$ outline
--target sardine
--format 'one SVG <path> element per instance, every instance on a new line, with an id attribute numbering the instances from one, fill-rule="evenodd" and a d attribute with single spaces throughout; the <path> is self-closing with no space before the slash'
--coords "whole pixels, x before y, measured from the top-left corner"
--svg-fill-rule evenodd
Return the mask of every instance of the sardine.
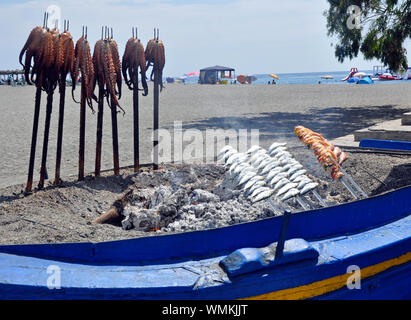
<path id="1" fill-rule="evenodd" d="M 217 157 L 218 158 L 222 157 L 225 153 L 231 150 L 234 150 L 234 148 L 229 145 L 228 145 L 224 147 L 223 147 L 218 154 Z"/>
<path id="2" fill-rule="evenodd" d="M 259 194 L 255 197 L 253 197 L 252 201 L 253 203 L 257 203 L 258 202 L 266 199 L 271 197 L 274 193 L 274 191 L 270 189 L 267 189 L 269 190 L 263 192 Z"/>
<path id="3" fill-rule="evenodd" d="M 298 183 L 297 189 L 301 190 L 302 189 L 308 184 L 314 182 L 311 179 L 307 178 L 299 182 L 295 182 Z"/>
<path id="4" fill-rule="evenodd" d="M 278 167 L 279 163 L 277 162 L 275 162 L 271 161 L 270 163 L 261 170 L 261 175 L 265 175 L 264 176 L 268 174 L 271 170 L 277 167 Z"/>
<path id="5" fill-rule="evenodd" d="M 249 154 L 253 154 L 259 150 L 263 149 L 261 147 L 257 145 L 253 145 L 250 149 L 248 149 L 246 153 Z"/>
<path id="6" fill-rule="evenodd" d="M 287 172 L 289 176 L 291 176 L 295 173 L 301 169 L 303 169 L 303 166 L 301 164 L 297 164 L 297 165 L 292 166 Z"/>
<path id="7" fill-rule="evenodd" d="M 272 144 L 271 145 L 268 150 L 268 152 L 270 152 L 279 147 L 283 147 L 287 145 L 287 143 L 283 143 L 275 142 Z"/>
<path id="8" fill-rule="evenodd" d="M 259 188 L 266 186 L 265 182 L 263 181 L 258 181 L 256 182 L 255 182 L 253 186 L 248 190 L 245 193 L 245 194 L 247 197 L 253 193 L 253 192 Z"/>
<path id="9" fill-rule="evenodd" d="M 318 183 L 313 182 L 308 184 L 300 191 L 301 195 L 303 195 L 314 189 L 318 186 Z"/>
<path id="10" fill-rule="evenodd" d="M 290 183 L 290 181 L 286 178 L 282 178 L 281 180 L 276 183 L 273 189 L 275 191 L 276 191 L 283 187 L 284 186 L 288 183 Z"/>
<path id="11" fill-rule="evenodd" d="M 239 153 L 235 153 L 233 154 L 230 156 L 229 156 L 225 162 L 226 166 L 229 166 L 233 164 L 234 162 L 234 160 L 238 159 L 241 155 Z"/>
<path id="12" fill-rule="evenodd" d="M 290 178 L 290 180 L 294 182 L 295 179 L 299 176 L 303 175 L 308 171 L 304 169 L 303 169 L 301 170 L 300 170 L 293 174 Z"/>
<path id="13" fill-rule="evenodd" d="M 239 181 L 239 185 L 241 185 L 249 181 L 251 178 L 256 176 L 257 174 L 253 172 L 247 172 L 245 175 L 241 176 L 240 177 Z"/>
<path id="14" fill-rule="evenodd" d="M 295 182 L 300 182 L 307 179 L 310 180 L 311 180 L 308 176 L 304 175 L 301 175 L 299 176 L 292 181 Z"/>
<path id="15" fill-rule="evenodd" d="M 260 194 L 260 193 L 271 190 L 270 188 L 264 187 L 260 187 L 256 189 L 251 193 L 250 198 L 253 198 Z"/>
<path id="16" fill-rule="evenodd" d="M 281 199 L 281 201 L 285 201 L 291 198 L 296 196 L 300 193 L 298 189 L 292 188 L 294 189 L 290 189 Z"/>
<path id="17" fill-rule="evenodd" d="M 297 187 L 298 185 L 298 183 L 288 183 L 280 189 L 279 190 L 276 195 L 278 197 L 279 197 L 284 194 L 288 192 L 289 190 Z"/>
<path id="18" fill-rule="evenodd" d="M 222 158 L 223 161 L 226 162 L 228 158 L 234 154 L 235 154 L 239 153 L 237 151 L 233 149 L 234 150 L 230 150 L 225 153 Z"/>
<path id="19" fill-rule="evenodd" d="M 283 152 L 287 150 L 287 147 L 283 146 L 279 146 L 281 147 L 278 147 L 274 149 L 270 152 L 268 153 L 272 156 L 273 156 L 281 152 Z"/>
<path id="20" fill-rule="evenodd" d="M 265 179 L 262 177 L 257 175 L 257 176 L 252 177 L 245 185 L 243 189 L 246 190 L 251 188 L 255 183 L 259 181 L 263 181 Z"/>
<path id="21" fill-rule="evenodd" d="M 281 172 L 279 173 L 268 183 L 272 186 L 276 185 L 280 180 L 287 177 L 287 173 L 285 172 Z"/>
<path id="22" fill-rule="evenodd" d="M 285 151 L 283 152 L 282 152 L 274 156 L 275 159 L 279 159 L 277 160 L 280 161 L 287 160 L 291 162 L 293 159 L 293 158 L 292 154 L 286 151 Z"/>
<path id="23" fill-rule="evenodd" d="M 282 172 L 282 167 L 276 167 L 274 168 L 268 172 L 268 174 L 266 178 L 266 181 L 269 182 L 271 182 L 269 181 L 275 177 L 275 176 L 281 172 Z"/>

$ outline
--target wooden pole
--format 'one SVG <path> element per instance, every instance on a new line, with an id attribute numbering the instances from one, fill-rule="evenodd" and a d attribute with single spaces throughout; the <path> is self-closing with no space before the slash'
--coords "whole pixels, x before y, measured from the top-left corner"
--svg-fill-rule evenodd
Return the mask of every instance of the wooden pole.
<path id="1" fill-rule="evenodd" d="M 31 192 L 32 190 L 33 176 L 35 157 L 37 139 L 39 118 L 41 99 L 41 92 L 42 92 L 41 88 L 37 88 L 36 90 L 35 101 L 35 106 L 34 115 L 33 126 L 32 135 L 31 148 L 29 164 L 28 178 L 26 188 L 26 192 Z"/>
<path id="2" fill-rule="evenodd" d="M 63 129 L 64 116 L 65 100 L 65 93 L 66 89 L 65 78 L 63 75 L 59 88 L 60 94 L 59 113 L 58 128 L 57 145 L 56 160 L 55 177 L 54 184 L 56 184 L 60 183 L 60 175 L 61 159 L 62 151 Z"/>
<path id="3" fill-rule="evenodd" d="M 101 170 L 101 160 L 102 146 L 103 124 L 104 101 L 104 89 L 101 87 L 99 87 L 99 93 L 97 123 L 97 135 L 96 150 L 95 171 L 95 176 L 100 176 Z"/>
<path id="4" fill-rule="evenodd" d="M 111 107 L 112 129 L 112 133 L 113 153 L 114 172 L 115 176 L 120 174 L 119 159 L 118 140 L 118 136 L 117 115 L 117 107 L 113 100 L 113 98 L 111 98 Z"/>
<path id="5" fill-rule="evenodd" d="M 79 161 L 78 180 L 80 181 L 84 179 L 84 170 L 85 148 L 85 136 L 86 114 L 86 102 L 85 93 L 86 91 L 84 79 L 82 79 L 81 86 L 81 91 L 80 112 L 80 128 L 79 149 Z"/>
<path id="6" fill-rule="evenodd" d="M 138 172 L 139 168 L 139 105 L 138 80 L 138 76 L 136 75 L 134 80 L 133 89 L 133 123 L 134 145 L 134 172 Z"/>
<path id="7" fill-rule="evenodd" d="M 153 120 L 154 118 L 153 128 L 154 132 L 153 139 L 153 169 L 156 170 L 158 169 L 158 147 L 159 137 L 158 133 L 159 123 L 159 81 L 158 76 L 159 76 L 157 71 L 155 71 L 154 74 L 154 95 L 153 93 L 154 99 L 154 115 Z M 154 65 L 153 68 L 155 67 Z"/>
<path id="8" fill-rule="evenodd" d="M 40 180 L 38 186 L 39 189 L 42 189 L 44 186 L 44 182 L 46 178 L 47 172 L 46 166 L 48 149 L 49 132 L 50 126 L 51 117 L 53 100 L 53 95 L 54 93 L 52 89 L 49 89 L 47 95 L 47 99 L 46 116 L 44 133 L 42 157 L 40 175 Z"/>

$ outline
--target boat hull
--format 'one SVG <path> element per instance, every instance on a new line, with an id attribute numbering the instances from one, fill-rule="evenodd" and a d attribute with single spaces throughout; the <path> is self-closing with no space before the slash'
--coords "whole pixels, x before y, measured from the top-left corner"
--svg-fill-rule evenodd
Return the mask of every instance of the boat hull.
<path id="1" fill-rule="evenodd" d="M 318 255 L 316 259 L 303 259 L 284 264 L 261 266 L 253 270 L 245 269 L 232 276 L 222 263 L 238 249 L 268 248 L 278 241 L 283 218 L 279 217 L 212 230 L 94 244 L 87 243 L 40 245 L 0 246 L 0 299 L 208 299 L 399 299 L 410 298 L 411 276 L 411 188 L 407 187 L 387 194 L 328 208 L 292 214 L 287 232 L 288 238 L 303 238 Z M 350 288 L 349 281 L 359 271 L 360 288 Z M 249 256 L 244 265 L 256 265 L 257 259 Z"/>

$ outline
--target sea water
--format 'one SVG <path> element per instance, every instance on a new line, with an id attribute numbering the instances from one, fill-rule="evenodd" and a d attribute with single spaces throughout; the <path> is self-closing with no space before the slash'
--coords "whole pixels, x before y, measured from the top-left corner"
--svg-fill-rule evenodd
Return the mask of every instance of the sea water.
<path id="1" fill-rule="evenodd" d="M 276 74 L 279 78 L 279 80 L 273 78 L 268 74 L 256 74 L 250 75 L 256 77 L 257 80 L 252 82 L 252 84 L 266 85 L 273 80 L 279 85 L 286 84 L 333 84 L 346 85 L 348 82 L 341 81 L 350 73 L 347 71 L 335 71 L 331 72 L 320 72 L 298 73 L 280 73 Z M 374 84 L 393 84 L 398 83 L 411 82 L 411 80 L 394 80 L 392 81 L 375 81 Z M 188 77 L 184 80 L 186 84 L 197 84 L 200 77 Z M 372 70 L 358 70 L 365 73 L 371 75 L 373 74 Z M 332 76 L 332 79 L 322 79 L 321 77 L 327 75 Z M 232 83 L 235 79 L 228 79 L 228 84 Z"/>

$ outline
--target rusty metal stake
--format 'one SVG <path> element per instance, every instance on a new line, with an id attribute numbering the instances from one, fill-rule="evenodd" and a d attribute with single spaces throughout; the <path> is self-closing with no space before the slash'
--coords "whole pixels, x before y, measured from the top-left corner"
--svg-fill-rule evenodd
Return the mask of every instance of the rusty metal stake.
<path id="1" fill-rule="evenodd" d="M 85 85 L 85 83 L 82 78 L 81 87 L 81 91 L 80 112 L 80 128 L 79 149 L 79 161 L 78 180 L 80 181 L 84 179 L 84 171 L 85 149 L 85 136 L 86 114 L 86 100 L 85 96 L 86 90 Z"/>
<path id="2" fill-rule="evenodd" d="M 52 110 L 53 98 L 54 90 L 50 89 L 47 94 L 47 97 L 46 116 L 44 133 L 43 146 L 42 158 L 41 165 L 40 176 L 40 180 L 38 186 L 39 189 L 42 189 L 44 186 L 44 182 L 47 174 L 46 167 L 48 148 L 49 133 L 51 117 Z"/>
<path id="3" fill-rule="evenodd" d="M 156 170 L 158 169 L 158 149 L 159 135 L 158 131 L 159 125 L 159 78 L 158 80 L 159 75 L 157 71 L 155 71 L 154 74 L 154 115 L 153 120 L 154 118 L 154 122 L 153 131 L 154 129 L 153 138 L 153 169 Z M 154 64 L 153 68 L 157 67 Z"/>
<path id="4" fill-rule="evenodd" d="M 28 178 L 26 188 L 26 192 L 31 192 L 32 190 L 33 177 L 34 167 L 35 157 L 37 138 L 40 109 L 41 99 L 41 92 L 42 92 L 41 88 L 37 88 L 36 90 L 35 101 L 35 105 L 34 116 L 33 125 L 32 136 L 31 147 L 29 165 Z"/>
<path id="5" fill-rule="evenodd" d="M 111 108 L 112 128 L 112 132 L 113 152 L 114 174 L 117 175 L 121 174 L 120 173 L 119 160 L 118 137 L 117 114 L 117 107 L 112 97 L 111 99 Z"/>
<path id="6" fill-rule="evenodd" d="M 136 75 L 134 80 L 133 89 L 133 123 L 134 145 L 134 172 L 138 172 L 139 168 L 139 101 L 138 76 Z"/>
<path id="7" fill-rule="evenodd" d="M 95 176 L 100 176 L 101 170 L 101 162 L 102 146 L 103 124 L 104 102 L 104 89 L 101 87 L 99 87 L 98 107 L 97 124 L 97 135 L 96 150 L 95 171 Z"/>
<path id="8" fill-rule="evenodd" d="M 65 93 L 66 89 L 65 78 L 63 74 L 62 80 L 59 87 L 60 94 L 59 113 L 58 128 L 57 145 L 56 160 L 55 177 L 54 184 L 57 184 L 61 182 L 60 175 L 61 159 L 62 151 L 63 129 L 64 116 L 65 98 Z"/>

